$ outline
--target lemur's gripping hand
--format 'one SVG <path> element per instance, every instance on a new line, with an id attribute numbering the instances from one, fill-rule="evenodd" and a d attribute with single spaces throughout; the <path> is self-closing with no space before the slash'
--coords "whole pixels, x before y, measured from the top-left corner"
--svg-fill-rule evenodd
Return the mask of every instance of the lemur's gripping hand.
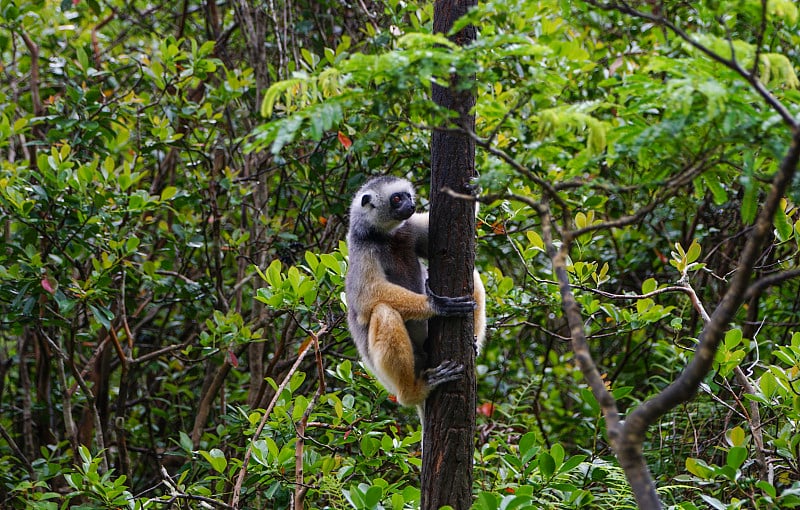
<path id="1" fill-rule="evenodd" d="M 476 308 L 476 304 L 472 296 L 448 297 L 433 294 L 426 280 L 426 292 L 431 307 L 435 314 L 439 316 L 466 316 Z"/>
<path id="2" fill-rule="evenodd" d="M 451 360 L 447 360 L 435 367 L 423 370 L 421 375 L 424 380 L 430 387 L 434 387 L 446 382 L 454 381 L 462 378 L 464 371 L 464 366 Z"/>

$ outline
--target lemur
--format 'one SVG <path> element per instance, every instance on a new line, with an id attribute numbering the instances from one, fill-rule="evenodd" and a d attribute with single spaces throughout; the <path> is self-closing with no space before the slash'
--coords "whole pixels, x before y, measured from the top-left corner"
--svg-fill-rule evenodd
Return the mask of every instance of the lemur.
<path id="1" fill-rule="evenodd" d="M 421 406 L 431 390 L 437 385 L 462 378 L 464 366 L 449 360 L 434 367 L 428 368 L 424 347 L 427 336 L 427 319 L 433 316 L 465 316 L 474 311 L 474 328 L 478 353 L 485 337 L 485 292 L 479 274 L 474 272 L 474 296 L 446 297 L 435 295 L 427 286 L 427 270 L 420 259 L 428 257 L 428 213 L 415 213 L 415 199 L 413 185 L 405 179 L 393 177 L 378 177 L 370 180 L 358 190 L 351 205 L 349 231 L 347 237 L 349 261 L 345 284 L 349 328 L 362 359 L 368 368 L 401 405 L 416 406 L 421 415 Z"/>

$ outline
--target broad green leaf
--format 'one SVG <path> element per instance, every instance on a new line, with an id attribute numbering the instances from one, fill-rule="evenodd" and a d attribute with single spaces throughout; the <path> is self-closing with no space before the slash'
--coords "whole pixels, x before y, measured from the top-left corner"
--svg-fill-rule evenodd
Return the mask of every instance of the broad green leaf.
<path id="1" fill-rule="evenodd" d="M 547 452 L 540 452 L 538 459 L 538 465 L 542 476 L 549 479 L 555 472 L 556 467 L 555 462 L 552 456 Z"/>
<path id="2" fill-rule="evenodd" d="M 656 290 L 658 285 L 657 281 L 653 278 L 647 278 L 642 284 L 642 294 L 648 294 Z"/>
<path id="3" fill-rule="evenodd" d="M 213 469 L 219 473 L 223 473 L 227 465 L 227 461 L 224 454 L 220 449 L 215 448 L 209 451 L 200 450 L 198 453 L 206 459 L 209 463 Z"/>
<path id="4" fill-rule="evenodd" d="M 687 471 L 703 479 L 710 479 L 713 475 L 713 471 L 708 467 L 706 463 L 701 460 L 690 457 L 686 459 L 685 464 Z"/>
<path id="5" fill-rule="evenodd" d="M 728 433 L 728 438 L 733 446 L 744 446 L 744 429 L 741 427 L 735 427 L 731 429 L 729 435 Z"/>
<path id="6" fill-rule="evenodd" d="M 550 450 L 550 454 L 554 461 L 556 469 L 561 465 L 565 456 L 565 451 L 563 447 L 560 443 L 557 443 L 552 446 Z"/>
<path id="7" fill-rule="evenodd" d="M 160 197 L 160 201 L 167 201 L 174 197 L 177 194 L 178 190 L 175 186 L 166 186 L 162 191 Z"/>
<path id="8" fill-rule="evenodd" d="M 532 230 L 526 231 L 526 236 L 528 240 L 530 246 L 535 249 L 539 250 L 543 252 L 545 251 L 544 243 L 540 235 L 536 232 Z"/>
<path id="9" fill-rule="evenodd" d="M 191 452 L 193 448 L 193 444 L 190 437 L 183 431 L 179 431 L 179 443 L 182 449 L 187 453 Z"/>
<path id="10" fill-rule="evenodd" d="M 701 251 L 701 247 L 695 238 L 686 253 L 686 259 L 689 264 L 693 263 L 700 257 Z"/>
<path id="11" fill-rule="evenodd" d="M 786 199 L 782 199 L 774 215 L 774 224 L 778 238 L 782 242 L 787 241 L 792 235 L 793 231 L 793 227 L 789 220 L 790 219 L 786 213 L 787 203 Z"/>
<path id="12" fill-rule="evenodd" d="M 90 310 L 97 321 L 101 324 L 107 329 L 111 329 L 111 322 L 114 318 L 113 312 L 108 308 L 104 306 L 91 303 L 87 305 Z"/>
<path id="13" fill-rule="evenodd" d="M 726 459 L 726 465 L 734 469 L 738 469 L 743 464 L 747 457 L 748 452 L 746 448 L 739 446 L 735 446 L 730 448 L 727 454 Z"/>
<path id="14" fill-rule="evenodd" d="M 582 462 L 586 460 L 587 456 L 585 455 L 575 455 L 565 460 L 558 470 L 559 474 L 569 472 L 579 466 Z"/>

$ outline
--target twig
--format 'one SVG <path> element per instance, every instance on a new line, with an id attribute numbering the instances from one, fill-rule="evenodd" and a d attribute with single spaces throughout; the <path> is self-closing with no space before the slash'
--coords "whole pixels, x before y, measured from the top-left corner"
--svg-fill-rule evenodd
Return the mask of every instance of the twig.
<path id="1" fill-rule="evenodd" d="M 755 453 L 761 472 L 762 479 L 766 480 L 772 483 L 768 478 L 769 469 L 764 452 L 764 446 L 759 405 L 755 400 L 750 400 L 749 405 L 750 409 L 747 418 L 754 441 L 756 445 Z M 681 283 L 690 293 L 694 307 L 701 316 L 704 324 L 708 324 L 711 320 L 694 290 L 688 282 L 688 280 Z M 737 380 L 741 385 L 746 393 L 752 395 L 756 394 L 755 390 L 747 377 L 739 365 L 734 367 L 734 374 Z"/>
<path id="2" fill-rule="evenodd" d="M 795 268 L 795 269 L 774 273 L 763 277 L 755 281 L 749 286 L 745 295 L 744 299 L 748 300 L 755 296 L 759 295 L 768 288 L 779 284 L 786 280 L 794 278 L 800 277 L 800 268 Z"/>
<path id="3" fill-rule="evenodd" d="M 284 390 L 306 355 L 312 342 L 309 342 L 302 346 L 297 359 L 290 369 L 277 389 L 273 398 L 266 410 L 256 430 L 253 435 L 253 441 L 249 444 L 242 462 L 242 466 L 240 470 L 234 485 L 232 499 L 230 508 L 238 509 L 241 490 L 249 461 L 252 455 L 253 443 L 261 434 L 272 411 Z M 327 326 L 324 324 L 316 334 L 317 339 L 328 331 Z"/>
<path id="4" fill-rule="evenodd" d="M 589 4 L 604 10 L 613 10 L 655 23 L 666 27 L 683 40 L 712 60 L 721 64 L 737 73 L 748 82 L 769 106 L 782 118 L 783 122 L 793 130 L 798 129 L 798 122 L 781 102 L 767 90 L 756 74 L 748 72 L 735 60 L 725 58 L 698 42 L 682 29 L 666 18 L 661 15 L 655 15 L 640 11 L 623 2 L 617 2 L 603 3 L 596 0 L 586 0 Z"/>
<path id="5" fill-rule="evenodd" d="M 18 460 L 22 463 L 33 480 L 35 477 L 35 473 L 30 462 L 2 424 L 0 422 L 0 436 L 2 436 L 7 443 Z"/>
<path id="6" fill-rule="evenodd" d="M 43 115 L 44 110 L 41 102 L 39 86 L 40 81 L 39 76 L 39 47 L 30 37 L 25 31 L 21 29 L 20 34 L 31 56 L 30 73 L 30 86 L 32 103 L 35 117 Z"/>
<path id="7" fill-rule="evenodd" d="M 52 338 L 43 331 L 39 331 L 59 358 L 69 363 L 78 385 L 82 390 L 89 405 L 94 424 L 95 432 L 95 440 L 101 456 L 101 468 L 107 472 L 109 468 L 108 450 L 106 450 L 101 419 L 96 404 L 96 396 L 78 371 L 73 362 L 69 357 Z M 68 398 L 72 398 L 70 394 Z"/>

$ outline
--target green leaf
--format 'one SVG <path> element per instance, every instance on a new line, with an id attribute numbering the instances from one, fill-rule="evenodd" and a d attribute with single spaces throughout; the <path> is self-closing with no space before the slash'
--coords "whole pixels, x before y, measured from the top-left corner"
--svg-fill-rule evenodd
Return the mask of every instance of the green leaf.
<path id="1" fill-rule="evenodd" d="M 373 456 L 379 451 L 380 445 L 379 441 L 374 438 L 367 436 L 365 436 L 361 439 L 360 444 L 361 450 L 364 456 L 368 458 Z"/>
<path id="2" fill-rule="evenodd" d="M 786 199 L 781 199 L 780 204 L 775 213 L 774 218 L 774 224 L 778 238 L 782 242 L 787 241 L 792 235 L 793 231 L 793 227 L 786 212 L 787 204 Z"/>
<path id="3" fill-rule="evenodd" d="M 715 205 L 724 205 L 728 200 L 728 195 L 725 189 L 720 182 L 718 177 L 714 175 L 708 175 L 703 177 L 703 180 L 712 194 Z"/>
<path id="4" fill-rule="evenodd" d="M 685 464 L 687 471 L 703 479 L 711 479 L 713 476 L 713 472 L 706 463 L 701 460 L 690 457 L 686 459 Z"/>
<path id="5" fill-rule="evenodd" d="M 178 189 L 174 186 L 166 186 L 162 191 L 160 197 L 160 201 L 167 201 L 174 197 L 177 193 Z"/>
<path id="6" fill-rule="evenodd" d="M 219 473 L 223 473 L 227 465 L 227 461 L 224 454 L 220 449 L 215 448 L 210 451 L 206 451 L 202 450 L 199 451 L 200 455 L 204 457 L 209 463 L 213 469 Z"/>
<path id="7" fill-rule="evenodd" d="M 499 507 L 498 502 L 500 498 L 497 494 L 489 492 L 484 491 L 479 493 L 472 507 L 471 506 L 472 510 L 498 510 Z"/>
<path id="8" fill-rule="evenodd" d="M 532 230 L 528 230 L 530 231 L 526 231 L 526 236 L 528 240 L 530 247 L 539 251 L 545 252 L 544 243 L 540 235 L 536 232 Z"/>
<path id="9" fill-rule="evenodd" d="M 264 440 L 268 451 L 271 458 L 276 459 L 279 454 L 279 449 L 274 439 L 267 437 Z"/>
<path id="10" fill-rule="evenodd" d="M 551 478 L 555 472 L 556 467 L 555 462 L 552 456 L 547 452 L 541 452 L 538 458 L 538 463 L 539 469 L 543 477 L 547 478 Z"/>
<path id="11" fill-rule="evenodd" d="M 574 455 L 565 461 L 558 470 L 559 474 L 566 473 L 571 471 L 581 464 L 588 457 L 585 455 Z"/>
<path id="12" fill-rule="evenodd" d="M 550 450 L 550 454 L 554 461 L 556 469 L 561 465 L 565 456 L 565 451 L 563 447 L 560 443 L 557 443 L 552 446 Z"/>
<path id="13" fill-rule="evenodd" d="M 273 113 L 275 104 L 280 96 L 284 95 L 288 101 L 293 95 L 293 91 L 298 91 L 302 90 L 306 80 L 302 78 L 294 78 L 273 83 L 267 90 L 262 101 L 261 110 L 261 115 L 266 118 L 270 118 Z"/>
<path id="14" fill-rule="evenodd" d="M 378 508 L 383 495 L 383 491 L 381 487 L 373 485 L 367 491 L 365 495 L 365 500 L 366 508 Z"/>
<path id="15" fill-rule="evenodd" d="M 111 321 L 113 320 L 114 316 L 113 312 L 108 308 L 100 305 L 88 304 L 88 307 L 91 311 L 96 320 L 107 329 L 111 329 Z"/>
<path id="16" fill-rule="evenodd" d="M 763 480 L 756 483 L 756 486 L 759 488 L 771 498 L 775 498 L 777 495 L 777 491 L 775 486 L 766 481 Z"/>
<path id="17" fill-rule="evenodd" d="M 617 401 L 627 396 L 632 393 L 635 388 L 632 386 L 623 386 L 612 389 L 612 395 Z"/>
<path id="18" fill-rule="evenodd" d="M 707 503 L 715 510 L 727 510 L 728 507 L 723 503 L 717 499 L 713 497 L 704 494 L 700 494 L 701 498 Z"/>
<path id="19" fill-rule="evenodd" d="M 701 247 L 695 238 L 686 253 L 686 261 L 690 264 L 696 261 L 700 257 L 701 251 Z"/>
<path id="20" fill-rule="evenodd" d="M 741 329 L 737 328 L 729 329 L 725 334 L 724 347 L 729 350 L 733 349 L 742 343 L 743 338 L 743 334 Z"/>
<path id="21" fill-rule="evenodd" d="M 748 452 L 746 448 L 739 446 L 735 446 L 730 448 L 727 454 L 726 459 L 726 465 L 734 469 L 739 469 L 746 459 L 748 454 Z"/>
<path id="22" fill-rule="evenodd" d="M 751 225 L 755 221 L 758 207 L 757 199 L 758 195 L 758 184 L 756 179 L 750 176 L 744 176 L 740 179 L 744 187 L 744 191 L 740 210 L 743 223 L 747 225 Z"/>
<path id="23" fill-rule="evenodd" d="M 183 431 L 179 431 L 179 439 L 180 437 L 179 443 L 182 449 L 187 453 L 191 453 L 193 449 L 193 444 L 191 438 Z"/>
<path id="24" fill-rule="evenodd" d="M 88 71 L 89 67 L 89 60 L 87 55 L 85 51 L 81 45 L 76 48 L 76 55 L 78 59 L 78 62 L 81 68 L 84 72 Z"/>
<path id="25" fill-rule="evenodd" d="M 536 436 L 533 432 L 528 432 L 521 437 L 519 441 L 519 453 L 521 461 L 525 463 L 535 456 L 539 449 L 537 442 Z"/>
<path id="26" fill-rule="evenodd" d="M 795 223 L 793 228 L 794 230 L 794 236 L 796 245 L 800 248 L 800 219 L 798 219 Z"/>

